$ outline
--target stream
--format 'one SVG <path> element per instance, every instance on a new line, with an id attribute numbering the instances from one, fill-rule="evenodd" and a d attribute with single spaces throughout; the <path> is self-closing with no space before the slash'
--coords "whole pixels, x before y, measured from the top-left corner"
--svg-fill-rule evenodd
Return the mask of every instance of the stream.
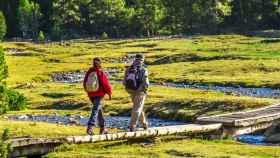
<path id="1" fill-rule="evenodd" d="M 81 115 L 62 115 L 54 114 L 52 115 L 18 115 L 8 116 L 8 120 L 23 121 L 44 122 L 57 124 L 66 125 L 73 125 L 86 126 L 88 121 L 89 117 L 85 117 Z M 130 117 L 126 116 L 107 116 L 109 117 L 105 117 L 106 122 L 106 126 L 112 128 L 123 129 L 123 130 L 128 128 L 129 120 L 130 122 Z M 175 125 L 182 125 L 187 123 L 181 122 L 168 120 L 164 120 L 156 118 L 148 118 L 149 126 L 152 127 L 170 126 Z"/>
<path id="2" fill-rule="evenodd" d="M 211 90 L 231 95 L 243 96 L 247 96 L 265 98 L 280 98 L 280 89 L 264 88 L 247 88 L 241 87 L 221 86 L 214 86 L 208 85 L 194 84 L 174 83 L 166 83 L 162 84 L 156 83 L 151 83 L 151 85 L 158 86 L 170 87 L 179 88 L 188 88 L 206 90 Z M 83 81 L 83 78 L 85 74 L 86 73 L 82 71 L 78 71 L 76 72 L 68 72 L 56 73 L 52 75 L 52 78 L 54 82 L 65 83 L 78 83 Z M 109 77 L 111 77 L 115 75 L 121 71 L 117 69 L 110 69 L 105 71 Z M 113 81 L 111 82 L 117 83 L 121 83 L 121 81 Z"/>
<path id="3" fill-rule="evenodd" d="M 262 146 L 280 146 L 280 144 L 268 143 L 265 141 L 265 136 L 262 134 L 246 134 L 244 135 L 240 135 L 235 137 L 237 141 L 242 142 L 248 144 Z"/>

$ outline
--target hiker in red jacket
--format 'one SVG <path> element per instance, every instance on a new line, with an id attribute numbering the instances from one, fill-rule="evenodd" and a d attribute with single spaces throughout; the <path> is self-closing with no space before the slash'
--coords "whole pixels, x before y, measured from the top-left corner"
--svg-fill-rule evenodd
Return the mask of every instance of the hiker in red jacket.
<path id="1" fill-rule="evenodd" d="M 93 128 L 94 124 L 95 126 L 99 125 L 100 129 L 100 134 L 107 134 L 108 132 L 106 128 L 105 127 L 105 121 L 103 113 L 101 102 L 106 93 L 108 95 L 110 100 L 111 100 L 112 92 L 112 87 L 109 82 L 107 75 L 102 71 L 101 66 L 101 59 L 99 58 L 94 58 L 93 61 L 93 65 L 87 72 L 84 78 L 83 86 L 88 95 L 88 96 L 91 101 L 93 105 L 92 112 L 88 121 L 87 134 L 92 135 L 93 135 Z"/>

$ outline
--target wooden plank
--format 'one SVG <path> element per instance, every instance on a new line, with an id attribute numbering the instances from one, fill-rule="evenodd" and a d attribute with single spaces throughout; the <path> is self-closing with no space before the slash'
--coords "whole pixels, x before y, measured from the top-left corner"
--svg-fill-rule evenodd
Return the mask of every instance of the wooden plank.
<path id="1" fill-rule="evenodd" d="M 217 117 L 230 115 L 231 114 L 245 114 L 251 112 L 249 113 L 253 112 L 257 112 L 263 110 L 265 110 L 271 108 L 280 108 L 280 104 L 278 104 L 280 103 L 269 106 L 261 108 L 251 110 L 243 111 L 229 113 L 217 115 L 210 116 L 204 117 L 200 117 L 196 119 L 198 120 L 205 119 Z"/>
<path id="2" fill-rule="evenodd" d="M 219 123 L 219 122 L 226 126 L 234 126 L 239 127 L 250 126 L 254 124 L 258 124 L 259 123 L 272 121 L 280 118 L 280 105 L 278 104 L 258 109 L 251 110 L 247 111 L 231 113 L 218 115 L 207 117 L 201 117 L 197 118 L 196 122 L 211 123 Z"/>
<path id="3" fill-rule="evenodd" d="M 252 125 L 266 122 L 270 122 L 275 120 L 280 119 L 280 114 L 269 114 L 265 115 L 256 117 L 254 117 L 243 119 L 237 120 L 234 122 L 234 126 L 239 127 L 243 126 L 243 127 Z"/>
<path id="4" fill-rule="evenodd" d="M 172 126 L 160 127 L 150 128 L 147 130 L 132 132 L 125 132 L 113 133 L 104 135 L 82 136 L 72 136 L 61 138 L 51 138 L 53 139 L 45 138 L 32 138 L 20 139 L 10 140 L 7 142 L 12 144 L 10 145 L 15 148 L 18 147 L 34 145 L 38 144 L 65 143 L 75 143 L 94 142 L 103 141 L 118 140 L 135 138 L 150 137 L 169 135 L 180 133 L 194 133 L 209 132 L 217 130 L 221 128 L 223 124 L 218 123 L 218 124 L 201 125 L 195 124 L 184 125 Z"/>
<path id="5" fill-rule="evenodd" d="M 123 132 L 104 135 L 85 136 L 71 137 L 72 136 L 65 138 L 67 143 L 85 143 L 103 141 L 119 140 L 126 139 L 136 138 L 153 137 L 159 136 L 170 135 L 180 133 L 195 133 L 208 132 L 215 131 L 221 128 L 222 124 L 199 125 L 194 124 L 189 124 L 191 125 L 187 125 L 171 126 L 161 127 L 151 128 L 147 130 L 132 132 Z"/>
<path id="6" fill-rule="evenodd" d="M 266 122 L 268 123 L 263 123 L 251 126 L 245 127 L 240 127 L 224 128 L 223 131 L 223 137 L 228 136 L 235 136 L 244 134 L 248 134 L 258 131 L 268 128 L 274 123 L 271 122 Z"/>

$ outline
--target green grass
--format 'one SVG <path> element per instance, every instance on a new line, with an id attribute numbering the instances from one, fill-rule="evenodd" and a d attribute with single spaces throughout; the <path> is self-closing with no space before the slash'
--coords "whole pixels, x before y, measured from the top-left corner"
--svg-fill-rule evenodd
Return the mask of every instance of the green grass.
<path id="1" fill-rule="evenodd" d="M 60 157 L 71 158 L 85 157 L 89 158 L 93 157 L 112 158 L 122 157 L 127 158 L 141 158 L 173 158 L 177 157 L 200 158 L 275 158 L 280 156 L 280 150 L 276 147 L 267 147 L 255 146 L 247 145 L 228 140 L 210 141 L 206 140 L 194 139 L 180 139 L 170 140 L 170 138 L 162 138 L 161 142 L 157 142 L 154 144 L 148 145 L 144 145 L 143 142 L 120 141 L 78 145 L 65 145 L 57 149 L 57 152 L 51 153 L 46 156 L 48 158 L 56 158 Z"/>
<path id="2" fill-rule="evenodd" d="M 8 121 L 1 119 L 0 122 L 0 131 L 2 132 L 5 128 L 9 128 L 10 129 L 12 133 L 12 137 L 19 137 L 28 136 L 44 138 L 49 137 L 58 137 L 74 135 L 84 135 L 86 130 L 85 127 L 79 126 L 68 126 L 45 123 L 32 122 L 12 121 Z"/>
<path id="3" fill-rule="evenodd" d="M 81 84 L 69 84 L 55 83 L 51 81 L 51 74 L 58 72 L 64 72 L 82 70 L 87 70 L 91 63 L 92 58 L 98 56 L 102 57 L 104 69 L 117 68 L 122 71 L 111 79 L 121 79 L 125 65 L 119 62 L 125 55 L 138 52 L 145 53 L 150 73 L 150 80 L 156 82 L 187 82 L 216 85 L 226 85 L 252 87 L 268 87 L 275 88 L 279 87 L 280 63 L 280 42 L 259 38 L 236 35 L 222 35 L 218 36 L 198 36 L 191 39 L 174 39 L 152 40 L 147 39 L 115 40 L 73 40 L 62 43 L 37 44 L 25 42 L 5 42 L 0 44 L 6 49 L 17 48 L 25 53 L 20 55 L 7 55 L 6 57 L 9 68 L 9 76 L 7 80 L 7 85 L 24 94 L 28 99 L 30 109 L 18 112 L 10 112 L 5 115 L 32 114 L 49 114 L 53 113 L 64 114 L 76 114 L 89 115 L 91 105 L 83 89 Z M 237 158 L 275 158 L 280 156 L 279 149 L 272 147 L 260 147 L 241 144 L 230 140 L 209 141 L 197 139 L 191 140 L 182 140 L 163 138 L 162 142 L 158 142 L 151 146 L 144 146 L 139 143 L 123 141 L 77 145 L 63 146 L 54 153 L 50 154 L 46 157 L 120 157 L 177 157 Z M 149 116 L 155 116 L 163 118 L 191 121 L 198 116 L 217 114 L 261 107 L 277 102 L 277 99 L 264 99 L 240 96 L 234 96 L 212 91 L 189 89 L 181 89 L 166 87 L 152 86 L 145 104 L 145 110 Z M 68 135 L 84 135 L 86 127 L 66 126 L 42 123 L 7 121 L 0 119 L 0 132 L 5 128 L 10 128 L 16 136 L 30 135 L 34 137 L 58 137 Z M 115 115 L 128 114 L 131 107 L 131 102 L 128 95 L 120 84 L 113 84 L 113 100 L 105 100 L 104 108 L 107 115 Z"/>
<path id="4" fill-rule="evenodd" d="M 152 86 L 149 92 L 145 108 L 149 116 L 157 116 L 163 118 L 174 119 L 186 121 L 192 121 L 196 116 L 205 115 L 216 114 L 260 107 L 274 103 L 277 100 L 271 99 L 264 99 L 248 97 L 243 97 L 227 95 L 211 91 L 190 89 L 166 88 L 168 87 Z M 35 115 L 42 113 L 42 110 L 52 111 L 61 111 L 61 113 L 80 113 L 84 115 L 88 115 L 91 107 L 91 105 L 83 89 L 81 84 L 62 84 L 52 83 L 38 84 L 39 83 L 33 85 L 34 88 L 18 89 L 18 91 L 25 94 L 29 98 L 29 102 L 31 105 L 29 110 L 20 112 L 23 113 L 30 113 L 31 109 Z M 105 98 L 104 107 L 105 112 L 109 115 L 113 115 L 128 114 L 132 106 L 128 95 L 120 84 L 114 84 L 113 87 L 114 92 L 113 95 L 113 99 L 110 101 Z"/>
<path id="5" fill-rule="evenodd" d="M 274 60 L 269 60 L 226 60 L 210 61 L 188 62 L 183 62 L 161 65 L 152 66 L 150 69 L 152 78 L 157 81 L 182 82 L 186 82 L 206 84 L 217 85 L 230 85 L 234 86 L 239 85 L 245 87 L 280 87 L 279 80 L 275 77 L 280 75 L 279 62 L 278 60 Z"/>
<path id="6" fill-rule="evenodd" d="M 127 54 L 138 52 L 142 52 L 146 54 L 146 59 L 149 64 L 150 77 L 151 81 L 160 82 L 187 82 L 216 85 L 241 85 L 247 87 L 279 87 L 278 77 L 280 74 L 278 52 L 280 44 L 267 42 L 262 38 L 253 38 L 236 35 L 222 35 L 220 36 L 198 36 L 191 39 L 175 39 L 153 40 L 144 39 L 126 40 L 74 40 L 61 43 L 36 44 L 25 42 L 8 42 L 1 44 L 5 49 L 16 48 L 26 53 L 26 56 L 11 55 L 7 55 L 7 62 L 9 66 L 9 77 L 7 81 L 8 86 L 16 89 L 27 96 L 33 112 L 37 111 L 39 113 L 45 110 L 79 113 L 87 114 L 90 108 L 90 103 L 83 90 L 81 84 L 63 84 L 51 82 L 51 74 L 58 72 L 64 72 L 80 70 L 87 70 L 91 63 L 92 57 L 99 56 L 103 58 L 103 65 L 104 69 L 113 68 L 118 68 L 122 71 L 111 79 L 121 79 L 122 77 L 125 64 L 118 62 Z M 169 118 L 189 121 L 197 116 L 215 114 L 265 106 L 278 101 L 273 99 L 258 99 L 250 97 L 242 97 L 226 95 L 221 93 L 199 90 L 156 87 L 152 87 L 150 91 L 146 104 L 146 111 L 151 115 L 165 118 Z M 131 107 L 130 99 L 127 94 L 120 85 L 114 85 L 113 101 L 105 101 L 105 109 L 107 114 L 111 115 L 128 114 Z"/>
<path id="7" fill-rule="evenodd" d="M 219 36 L 198 36 L 191 39 L 182 39 L 146 40 L 142 39 L 130 40 L 103 40 L 99 41 L 91 40 L 75 40 L 69 41 L 65 44 L 55 43 L 44 44 L 20 43 L 6 43 L 0 44 L 5 48 L 16 48 L 28 54 L 25 56 L 6 56 L 10 67 L 11 77 L 7 80 L 9 84 L 14 84 L 17 82 L 28 82 L 44 80 L 50 80 L 49 75 L 54 72 L 84 70 L 89 66 L 93 57 L 98 56 L 104 58 L 104 68 L 118 68 L 123 70 L 125 65 L 117 62 L 127 54 L 139 52 L 145 53 L 148 65 L 151 75 L 150 77 L 152 81 L 188 82 L 221 85 L 227 85 L 251 87 L 269 87 L 276 88 L 280 86 L 278 81 L 280 62 L 280 41 L 272 41 L 262 38 L 249 37 L 237 35 L 221 35 Z M 24 71 L 27 67 L 32 68 L 28 72 Z M 117 78 L 120 79 L 123 74 L 121 72 Z M 23 81 L 21 76 L 25 76 Z M 15 73 L 19 75 L 12 75 Z"/>

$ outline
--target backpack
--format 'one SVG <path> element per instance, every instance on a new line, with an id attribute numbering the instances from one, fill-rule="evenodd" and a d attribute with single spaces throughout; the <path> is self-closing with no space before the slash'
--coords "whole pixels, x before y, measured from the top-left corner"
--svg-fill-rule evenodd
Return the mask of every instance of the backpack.
<path id="1" fill-rule="evenodd" d="M 137 90 L 139 88 L 141 81 L 140 72 L 140 68 L 139 68 L 132 66 L 128 68 L 127 71 L 125 78 L 125 85 L 126 89 L 135 90 Z"/>
<path id="2" fill-rule="evenodd" d="M 100 85 L 99 84 L 99 80 L 96 72 L 94 71 L 90 73 L 87 78 L 85 86 L 87 92 L 94 92 L 98 91 Z"/>

